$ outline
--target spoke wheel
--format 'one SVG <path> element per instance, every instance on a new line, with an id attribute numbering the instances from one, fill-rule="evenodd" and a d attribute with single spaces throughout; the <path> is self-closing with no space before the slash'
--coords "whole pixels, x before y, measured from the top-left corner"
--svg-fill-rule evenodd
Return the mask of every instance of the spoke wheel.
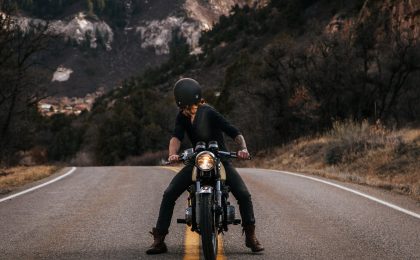
<path id="1" fill-rule="evenodd" d="M 217 255 L 218 245 L 218 236 L 217 227 L 215 223 L 215 218 L 214 213 L 212 209 L 213 204 L 212 195 L 210 194 L 202 194 L 200 198 L 200 229 L 202 241 L 202 247 L 204 256 L 206 260 L 215 260 Z"/>

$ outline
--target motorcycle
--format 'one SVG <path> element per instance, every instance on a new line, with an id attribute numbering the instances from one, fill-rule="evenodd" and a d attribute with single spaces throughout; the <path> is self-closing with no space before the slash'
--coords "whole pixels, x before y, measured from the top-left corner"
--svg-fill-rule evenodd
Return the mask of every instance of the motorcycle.
<path id="1" fill-rule="evenodd" d="M 206 260 L 212 260 L 216 259 L 218 248 L 218 234 L 224 232 L 228 231 L 228 225 L 237 225 L 241 223 L 241 220 L 235 218 L 235 207 L 229 203 L 229 186 L 225 184 L 226 178 L 226 173 L 222 163 L 222 159 L 238 158 L 236 152 L 220 151 L 216 141 L 210 141 L 207 147 L 205 142 L 198 142 L 195 149 L 191 148 L 184 151 L 180 156 L 180 160 L 187 164 L 193 163 L 192 181 L 193 183 L 188 189 L 189 194 L 188 199 L 188 205 L 185 211 L 185 218 L 177 219 L 177 223 L 186 224 L 191 227 L 191 231 L 196 232 L 201 235 L 203 253 Z"/>

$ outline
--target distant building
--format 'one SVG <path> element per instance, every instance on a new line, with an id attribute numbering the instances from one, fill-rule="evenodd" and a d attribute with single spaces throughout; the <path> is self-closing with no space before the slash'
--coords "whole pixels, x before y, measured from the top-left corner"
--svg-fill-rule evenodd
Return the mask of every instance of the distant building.
<path id="1" fill-rule="evenodd" d="M 55 114 L 64 114 L 69 115 L 73 114 L 77 115 L 81 114 L 84 110 L 91 111 L 92 106 L 96 99 L 104 94 L 104 88 L 99 88 L 96 92 L 88 94 L 84 98 L 74 97 L 50 97 L 40 101 L 38 104 L 38 109 L 40 113 L 44 116 L 51 116 Z"/>
<path id="2" fill-rule="evenodd" d="M 40 106 L 41 111 L 48 112 L 50 112 L 52 109 L 52 105 L 50 104 L 41 104 L 41 108 Z"/>

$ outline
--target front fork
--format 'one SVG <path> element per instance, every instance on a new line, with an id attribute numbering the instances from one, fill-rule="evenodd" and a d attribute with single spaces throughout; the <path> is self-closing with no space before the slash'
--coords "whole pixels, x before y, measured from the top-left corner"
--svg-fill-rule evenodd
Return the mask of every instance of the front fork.
<path id="1" fill-rule="evenodd" d="M 213 210 L 217 213 L 214 215 L 218 218 L 216 222 L 217 223 L 222 223 L 222 200 L 221 181 L 217 179 L 216 184 L 214 197 L 215 201 L 215 207 Z M 201 183 L 200 181 L 196 181 L 196 185 L 195 202 L 196 203 L 195 212 L 197 226 L 199 226 L 200 220 L 200 213 L 199 215 L 200 209 L 200 195 L 204 193 L 211 193 L 212 189 L 208 189 L 208 187 L 201 187 Z"/>
<path id="2" fill-rule="evenodd" d="M 221 182 L 222 181 L 218 180 L 216 182 L 216 209 L 215 213 L 216 211 L 215 217 L 216 215 L 217 219 L 216 223 L 220 225 L 222 222 L 223 209 L 222 208 L 222 195 L 221 186 Z"/>
<path id="3" fill-rule="evenodd" d="M 196 181 L 196 185 L 195 202 L 195 215 L 197 227 L 199 226 L 200 220 L 200 202 L 200 197 L 201 185 L 200 181 Z"/>

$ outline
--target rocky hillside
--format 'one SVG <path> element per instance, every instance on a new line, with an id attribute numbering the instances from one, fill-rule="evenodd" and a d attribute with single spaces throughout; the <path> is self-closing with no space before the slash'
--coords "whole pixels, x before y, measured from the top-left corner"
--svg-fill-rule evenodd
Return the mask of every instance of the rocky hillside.
<path id="1" fill-rule="evenodd" d="M 90 119 L 101 125 L 102 118 L 108 118 L 99 131 L 102 135 L 98 140 L 90 139 L 97 147 L 96 159 L 102 164 L 112 164 L 151 150 L 165 149 L 172 125 L 173 115 L 176 111 L 172 101 L 171 86 L 179 77 L 186 76 L 195 78 L 202 83 L 206 99 L 235 123 L 247 137 L 250 148 L 255 151 L 281 145 L 301 136 L 322 132 L 330 128 L 334 120 L 352 118 L 357 121 L 366 119 L 374 122 L 379 119 L 388 125 L 401 126 L 410 122 L 418 122 L 420 93 L 416 83 L 420 78 L 420 68 L 416 60 L 420 57 L 417 33 L 420 26 L 418 22 L 418 8 L 413 1 L 340 1 L 332 3 L 325 0 L 304 0 L 296 1 L 272 1 L 262 8 L 238 7 L 231 10 L 229 18 L 222 16 L 212 29 L 201 35 L 200 42 L 201 54 L 196 57 L 182 55 L 182 50 L 171 54 L 171 59 L 161 67 L 149 71 L 144 75 L 130 79 L 121 88 L 110 93 L 97 102 Z M 126 135 L 138 141 L 139 146 L 131 150 L 124 143 L 124 136 L 117 131 L 111 132 L 105 129 L 112 122 L 119 126 L 125 122 Z M 121 144 L 106 142 L 111 138 L 120 138 Z M 164 123 L 153 118 L 165 118 Z M 142 121 L 144 126 L 133 126 Z M 133 122 L 131 130 L 128 122 Z M 147 141 L 150 136 L 154 142 Z"/>
<path id="2" fill-rule="evenodd" d="M 331 33 L 339 32 L 349 33 L 351 28 L 356 24 L 362 24 L 367 22 L 372 19 L 378 20 L 381 26 L 378 26 L 375 35 L 378 37 L 382 37 L 388 35 L 392 31 L 400 30 L 413 35 L 413 38 L 420 38 L 420 2 L 411 0 L 407 1 L 395 1 L 391 0 L 381 1 L 371 1 L 364 1 L 363 5 L 357 15 L 352 15 L 345 12 L 339 12 L 335 14 L 326 28 L 326 32 Z"/>
<path id="3" fill-rule="evenodd" d="M 390 128 L 420 124 L 420 90 L 417 85 L 420 80 L 419 10 L 418 1 L 394 0 L 379 1 L 363 0 L 341 1 L 317 0 L 273 0 L 268 2 L 226 1 L 132 1 L 122 9 L 109 8 L 103 5 L 104 1 L 96 0 L 86 6 L 77 1 L 50 18 L 51 32 L 64 38 L 63 49 L 47 60 L 55 63 L 53 68 L 60 68 L 53 84 L 57 89 L 80 95 L 83 90 L 105 85 L 109 88 L 118 86 L 97 100 L 91 111 L 76 118 L 56 117 L 32 130 L 37 133 L 35 140 L 28 134 L 32 146 L 44 148 L 50 159 L 85 165 L 154 164 L 167 148 L 177 110 L 173 102 L 172 85 L 181 77 L 193 77 L 201 83 L 205 98 L 239 128 L 246 137 L 250 150 L 255 152 L 281 146 L 303 136 L 320 134 L 330 129 L 335 121 L 350 119 L 357 121 L 380 122 Z M 111 10 L 127 14 L 116 16 Z M 69 36 L 68 31 L 74 32 L 78 37 Z M 152 64 L 159 65 L 139 72 Z M 229 6 L 234 3 L 238 4 L 229 10 Z"/>
<path id="4" fill-rule="evenodd" d="M 197 0 L 158 1 L 140 0 L 110 1 L 92 0 L 77 0 L 53 3 L 40 0 L 31 1 L 16 1 L 18 5 L 18 12 L 13 15 L 24 31 L 32 24 L 50 22 L 50 33 L 60 37 L 61 41 L 54 46 L 54 51 L 47 59 L 48 66 L 51 70 L 51 93 L 58 95 L 77 96 L 83 96 L 101 87 L 111 89 L 121 84 L 124 79 L 137 75 L 147 68 L 156 66 L 167 60 L 169 51 L 169 44 L 175 35 L 185 38 L 190 47 L 191 53 L 196 54 L 201 52 L 198 42 L 202 31 L 211 29 L 221 15 L 228 15 L 231 7 L 235 5 L 244 6 L 245 4 L 262 6 L 267 1 L 260 1 L 254 4 L 252 0 L 207 1 Z M 64 73 L 64 77 L 53 77 L 54 72 L 57 69 Z"/>

